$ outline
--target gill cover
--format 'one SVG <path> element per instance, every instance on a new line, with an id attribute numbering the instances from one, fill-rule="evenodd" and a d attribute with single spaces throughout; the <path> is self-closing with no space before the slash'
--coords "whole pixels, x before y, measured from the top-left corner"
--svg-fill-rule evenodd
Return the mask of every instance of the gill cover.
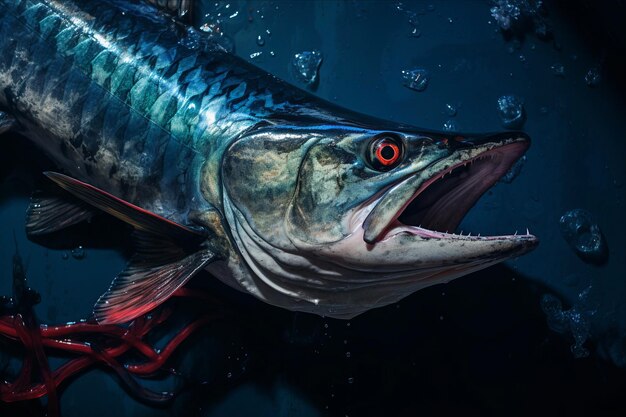
<path id="1" fill-rule="evenodd" d="M 283 248 L 293 247 L 293 243 L 299 241 L 314 245 L 322 245 L 343 239 L 351 232 L 344 219 L 360 204 L 394 182 L 402 174 L 401 167 L 409 162 L 403 161 L 405 144 L 398 134 L 352 128 L 315 126 L 304 128 L 273 126 L 245 136 L 232 145 L 224 155 L 223 172 L 225 194 L 256 234 L 272 245 Z M 388 167 L 376 166 L 376 152 L 383 158 L 382 151 L 389 157 Z M 398 156 L 388 154 L 390 144 L 394 146 Z M 412 145 L 417 150 L 421 149 L 421 144 L 417 142 Z M 241 178 L 250 178 L 254 180 L 246 181 Z M 367 154 L 372 154 L 371 161 Z"/>

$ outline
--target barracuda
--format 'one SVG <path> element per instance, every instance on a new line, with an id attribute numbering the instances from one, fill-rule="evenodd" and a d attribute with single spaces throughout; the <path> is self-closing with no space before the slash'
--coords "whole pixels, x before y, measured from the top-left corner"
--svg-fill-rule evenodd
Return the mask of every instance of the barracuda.
<path id="1" fill-rule="evenodd" d="M 464 215 L 528 148 L 530 139 L 522 132 L 473 135 L 433 132 L 357 114 L 324 101 L 282 81 L 203 39 L 201 34 L 145 4 L 116 1 L 64 1 L 0 0 L 0 131 L 13 130 L 30 139 L 48 155 L 62 173 L 46 172 L 60 192 L 37 192 L 30 204 L 26 228 L 31 236 L 56 232 L 105 212 L 133 225 L 137 252 L 94 307 L 95 318 L 102 323 L 125 322 L 154 308 L 203 268 L 227 284 L 275 306 L 339 318 L 351 318 L 367 310 L 392 303 L 421 288 L 444 282 L 530 251 L 538 243 L 534 235 L 468 236 L 453 234 Z"/>

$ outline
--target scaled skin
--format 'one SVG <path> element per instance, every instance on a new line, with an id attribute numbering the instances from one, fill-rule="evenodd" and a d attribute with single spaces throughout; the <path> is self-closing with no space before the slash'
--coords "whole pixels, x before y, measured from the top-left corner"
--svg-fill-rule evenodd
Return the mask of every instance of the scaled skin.
<path id="1" fill-rule="evenodd" d="M 461 148 L 442 135 L 357 114 L 317 99 L 203 40 L 202 35 L 149 8 L 121 1 L 64 1 L 0 0 L 0 109 L 16 119 L 18 130 L 41 147 L 65 173 L 175 222 L 204 227 L 208 232 L 208 245 L 223 259 L 207 267 L 221 281 L 279 307 L 347 319 L 374 307 L 386 305 L 428 285 L 444 282 L 530 250 L 537 242 L 531 235 L 493 239 L 471 239 L 397 226 L 393 222 L 420 186 L 447 167 L 498 147 L 496 162 L 480 172 L 473 187 L 459 188 L 463 209 L 456 209 L 459 219 L 481 193 L 499 177 L 528 146 L 523 133 L 468 139 Z M 375 169 L 367 159 L 368 148 L 379 135 L 392 135 L 403 143 L 402 163 L 387 172 Z"/>

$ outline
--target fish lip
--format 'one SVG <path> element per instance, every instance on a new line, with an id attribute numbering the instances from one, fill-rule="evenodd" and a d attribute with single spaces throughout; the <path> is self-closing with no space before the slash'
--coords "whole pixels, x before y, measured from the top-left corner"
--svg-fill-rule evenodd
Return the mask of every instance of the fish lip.
<path id="1" fill-rule="evenodd" d="M 405 177 L 383 191 L 382 195 L 374 200 L 370 199 L 368 205 L 365 209 L 367 216 L 361 225 L 363 229 L 363 240 L 370 245 L 389 240 L 400 234 L 409 234 L 418 236 L 425 239 L 449 239 L 471 241 L 516 241 L 529 250 L 535 247 L 538 243 L 538 239 L 529 233 L 497 236 L 474 236 L 443 232 L 401 223 L 398 219 L 410 204 L 414 200 L 431 185 L 455 169 L 498 153 L 505 159 L 503 163 L 505 169 L 499 166 L 500 175 L 490 175 L 488 184 L 481 192 L 477 193 L 476 200 L 503 176 L 513 164 L 523 155 L 530 145 L 530 138 L 522 132 L 507 132 L 498 134 L 489 135 L 490 141 L 465 149 L 461 149 L 450 155 L 435 162 L 425 169 L 434 172 L 425 179 L 420 179 L 420 173 L 415 173 Z M 449 163 L 450 159 L 456 156 L 459 160 L 451 166 Z M 461 218 L 467 214 L 473 203 L 461 213 Z M 390 206 L 392 210 L 386 210 L 386 206 Z"/>

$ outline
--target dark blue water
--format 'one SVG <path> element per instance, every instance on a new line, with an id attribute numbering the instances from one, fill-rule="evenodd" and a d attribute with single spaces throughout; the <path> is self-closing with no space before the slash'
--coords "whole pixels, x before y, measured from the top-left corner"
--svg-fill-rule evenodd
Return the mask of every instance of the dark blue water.
<path id="1" fill-rule="evenodd" d="M 510 32 L 504 34 L 491 14 L 492 1 L 472 1 L 336 2 L 233 2 L 206 2 L 207 23 L 219 19 L 237 54 L 280 77 L 298 83 L 290 64 L 294 53 L 317 50 L 323 54 L 315 93 L 340 105 L 376 116 L 438 130 L 451 123 L 464 131 L 490 131 L 503 129 L 497 110 L 499 96 L 514 95 L 524 100 L 524 129 L 534 140 L 524 165 L 511 183 L 499 183 L 483 197 L 463 222 L 462 230 L 486 234 L 504 234 L 527 227 L 542 240 L 538 249 L 526 256 L 444 285 L 423 290 L 394 305 L 367 313 L 347 322 L 278 310 L 223 286 L 205 273 L 196 277 L 191 285 L 204 287 L 225 303 L 231 315 L 210 325 L 187 342 L 171 362 L 183 376 L 141 382 L 158 391 L 181 388 L 182 392 L 169 406 L 152 407 L 130 396 L 111 372 L 99 367 L 67 383 L 61 397 L 62 416 L 275 416 L 556 415 L 626 415 L 626 223 L 626 140 L 623 127 L 626 108 L 623 57 L 626 43 L 619 26 L 626 15 L 623 7 L 562 1 L 546 2 L 546 15 L 529 15 Z M 21 138 L 6 135 L 0 138 L 0 292 L 9 295 L 14 230 L 22 256 L 28 259 L 28 280 L 43 296 L 35 311 L 42 323 L 58 323 L 86 317 L 95 301 L 128 257 L 128 230 L 110 220 L 54 242 L 29 242 L 22 227 L 28 199 L 43 170 L 54 166 Z M 601 231 L 608 250 L 599 263 L 580 258 L 561 235 L 559 219 L 568 211 L 579 208 L 590 212 Z M 403 86 L 402 70 L 426 69 L 431 77 L 424 91 L 418 92 Z M 0 415 L 44 415 L 44 401 L 0 406 Z M 18 370 L 20 350 L 0 341 L 0 373 Z M 204 306 L 172 304 L 181 323 L 202 311 Z M 595 67 L 602 78 L 590 87 L 584 77 Z M 85 246 L 85 257 L 73 257 L 70 249 Z M 545 18 L 551 29 L 547 35 L 541 26 Z M 456 107 L 454 116 L 446 104 Z"/>

